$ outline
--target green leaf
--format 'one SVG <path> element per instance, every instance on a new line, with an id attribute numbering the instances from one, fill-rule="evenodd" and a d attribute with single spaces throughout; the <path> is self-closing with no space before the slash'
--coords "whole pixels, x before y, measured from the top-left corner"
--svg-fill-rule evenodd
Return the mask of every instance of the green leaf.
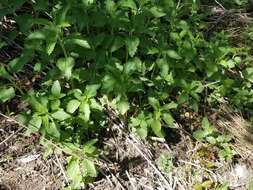
<path id="1" fill-rule="evenodd" d="M 56 111 L 60 108 L 61 102 L 59 99 L 55 99 L 57 100 L 52 100 L 50 103 L 50 107 L 52 111 Z"/>
<path id="2" fill-rule="evenodd" d="M 119 36 L 115 37 L 111 47 L 111 52 L 115 52 L 116 51 L 122 47 L 124 46 L 124 41 L 122 37 L 117 37 Z"/>
<path id="3" fill-rule="evenodd" d="M 30 61 L 30 55 L 26 54 L 23 54 L 25 55 L 21 55 L 20 57 L 14 59 L 9 62 L 9 69 L 12 73 L 16 73 L 22 70 L 25 64 L 28 63 L 29 59 Z"/>
<path id="4" fill-rule="evenodd" d="M 67 113 L 62 109 L 61 109 L 57 111 L 53 113 L 52 112 L 52 116 L 53 118 L 58 120 L 61 121 L 65 120 L 71 117 L 72 116 Z"/>
<path id="5" fill-rule="evenodd" d="M 33 109 L 39 113 L 44 114 L 48 111 L 46 106 L 45 106 L 37 100 L 37 98 L 33 95 L 29 95 L 28 99 L 28 103 L 33 107 Z"/>
<path id="6" fill-rule="evenodd" d="M 213 145 L 217 144 L 216 143 L 216 139 L 212 136 L 208 136 L 207 138 L 206 136 L 206 141 Z"/>
<path id="7" fill-rule="evenodd" d="M 81 103 L 77 100 L 75 99 L 73 99 L 69 101 L 67 105 L 67 109 L 66 107 L 67 112 L 72 113 L 73 113 L 77 110 Z"/>
<path id="8" fill-rule="evenodd" d="M 89 177 L 97 177 L 97 172 L 95 166 L 93 162 L 87 159 L 84 159 L 82 163 L 82 164 L 84 168 L 84 176 Z"/>
<path id="9" fill-rule="evenodd" d="M 171 128 L 176 128 L 174 121 L 174 118 L 170 115 L 172 114 L 166 113 L 164 114 L 163 115 L 163 119 L 167 125 Z"/>
<path id="10" fill-rule="evenodd" d="M 3 103 L 13 98 L 14 96 L 15 98 L 15 91 L 13 87 L 9 87 L 11 88 L 0 88 L 0 102 L 4 102 Z"/>
<path id="11" fill-rule="evenodd" d="M 164 136 L 161 129 L 162 129 L 162 127 L 160 121 L 156 119 L 153 119 L 151 123 L 151 127 L 155 135 L 157 135 L 159 137 L 163 138 Z"/>
<path id="12" fill-rule="evenodd" d="M 33 32 L 26 38 L 29 40 L 45 40 L 47 38 L 46 34 L 44 30 L 37 30 Z"/>
<path id="13" fill-rule="evenodd" d="M 67 169 L 67 175 L 71 181 L 71 185 L 73 189 L 79 189 L 81 185 L 82 181 L 82 176 L 80 167 L 79 163 L 79 159 L 73 158 L 75 157 L 70 157 L 70 161 L 68 162 Z"/>
<path id="14" fill-rule="evenodd" d="M 125 8 L 129 8 L 133 10 L 134 11 L 138 10 L 137 9 L 137 7 L 134 1 L 135 0 L 122 0 L 118 3 L 119 5 L 120 6 Z"/>
<path id="15" fill-rule="evenodd" d="M 183 58 L 174 50 L 167 50 L 166 53 L 170 58 L 178 60 Z"/>
<path id="16" fill-rule="evenodd" d="M 204 139 L 208 134 L 206 131 L 202 130 L 198 130 L 193 133 L 193 137 L 197 140 L 204 140 Z"/>
<path id="17" fill-rule="evenodd" d="M 10 79 L 8 80 L 12 79 L 12 77 L 6 70 L 4 66 L 4 64 L 3 66 L 1 62 L 0 64 L 0 77 L 7 79 Z"/>
<path id="18" fill-rule="evenodd" d="M 138 47 L 140 42 L 139 38 L 135 37 L 131 37 L 129 38 L 125 41 L 126 43 L 127 48 L 130 56 L 132 57 L 136 54 L 137 50 Z"/>
<path id="19" fill-rule="evenodd" d="M 249 183 L 248 188 L 248 190 L 253 190 L 253 183 L 252 179 Z M 228 189 L 228 185 L 227 183 L 227 187 Z M 223 190 L 222 188 L 221 190 Z"/>
<path id="20" fill-rule="evenodd" d="M 100 87 L 100 84 L 95 84 L 93 85 L 87 85 L 86 88 L 86 92 L 87 98 L 90 98 L 96 96 L 97 92 L 97 91 Z"/>
<path id="21" fill-rule="evenodd" d="M 148 99 L 149 103 L 154 109 L 155 110 L 159 110 L 160 109 L 160 105 L 159 101 L 155 98 L 153 97 L 149 97 Z"/>
<path id="22" fill-rule="evenodd" d="M 60 97 L 61 93 L 61 88 L 60 83 L 57 79 L 55 82 L 54 80 L 53 86 L 52 84 L 51 91 L 52 95 L 56 98 Z"/>
<path id="23" fill-rule="evenodd" d="M 204 117 L 202 121 L 202 126 L 204 129 L 208 129 L 210 126 L 210 124 L 207 117 Z"/>
<path id="24" fill-rule="evenodd" d="M 176 109 L 178 106 L 178 104 L 173 101 L 168 104 L 163 105 L 163 110 L 167 111 L 171 109 Z"/>
<path id="25" fill-rule="evenodd" d="M 107 12 L 109 12 L 112 16 L 114 14 L 117 8 L 116 3 L 112 0 L 106 0 L 106 2 L 105 3 Z"/>
<path id="26" fill-rule="evenodd" d="M 252 83 L 253 83 L 253 67 L 248 67 L 250 68 L 246 68 L 243 72 L 243 74 L 245 78 L 246 79 Z"/>
<path id="27" fill-rule="evenodd" d="M 79 38 L 73 38 L 67 39 L 65 43 L 68 44 L 72 44 L 77 45 L 84 48 L 90 49 L 91 47 L 87 40 L 83 39 L 81 37 Z"/>
<path id="28" fill-rule="evenodd" d="M 61 138 L 60 137 L 60 132 L 55 123 L 54 122 L 50 122 L 48 126 L 47 125 L 46 130 L 47 134 L 48 134 L 53 137 L 57 139 Z"/>
<path id="29" fill-rule="evenodd" d="M 50 41 L 49 39 L 47 42 L 46 51 L 48 55 L 51 55 L 55 48 L 56 44 L 56 40 L 54 41 Z"/>
<path id="30" fill-rule="evenodd" d="M 146 138 L 148 134 L 148 130 L 147 127 L 143 127 L 145 126 L 141 127 L 140 127 L 136 129 L 136 133 L 143 139 L 147 139 Z"/>
<path id="31" fill-rule="evenodd" d="M 74 66 L 74 59 L 71 57 L 67 57 L 69 58 L 60 58 L 57 62 L 57 64 L 56 64 L 58 68 L 59 68 L 63 75 L 65 77 L 69 80 L 72 75 L 72 69 Z"/>
<path id="32" fill-rule="evenodd" d="M 121 115 L 123 115 L 128 111 L 130 107 L 128 102 L 123 100 L 122 100 L 117 103 L 117 107 Z"/>
<path id="33" fill-rule="evenodd" d="M 86 122 L 89 121 L 90 117 L 90 113 L 91 113 L 89 104 L 86 102 L 82 102 L 79 107 L 79 111 L 84 114 L 84 117 L 83 118 Z"/>
<path id="34" fill-rule="evenodd" d="M 166 14 L 163 10 L 162 8 L 155 6 L 154 6 L 148 10 L 153 14 L 154 17 L 159 18 L 165 16 Z"/>
<path id="35" fill-rule="evenodd" d="M 40 128 L 42 124 L 42 118 L 40 116 L 34 115 L 33 115 L 31 120 L 29 121 L 29 125 L 28 126 L 32 131 L 33 132 L 37 132 Z"/>
<path id="36" fill-rule="evenodd" d="M 95 156 L 97 149 L 95 145 L 97 143 L 98 139 L 93 139 L 89 141 L 84 144 L 83 149 L 83 150 L 86 155 Z"/>

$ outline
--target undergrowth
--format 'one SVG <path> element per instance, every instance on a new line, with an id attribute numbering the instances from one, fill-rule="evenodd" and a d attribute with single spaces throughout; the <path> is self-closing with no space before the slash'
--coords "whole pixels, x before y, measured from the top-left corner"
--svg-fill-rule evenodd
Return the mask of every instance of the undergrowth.
<path id="1" fill-rule="evenodd" d="M 72 182 L 69 188 L 78 189 L 83 182 L 90 182 L 98 175 L 93 161 L 99 155 L 96 146 L 97 141 L 103 137 L 103 133 L 110 123 L 110 113 L 114 115 L 128 126 L 130 131 L 139 135 L 144 139 L 152 135 L 160 137 L 166 137 L 166 128 L 177 128 L 175 118 L 182 112 L 189 110 L 205 115 L 205 111 L 209 108 L 216 108 L 221 104 L 229 104 L 237 110 L 252 116 L 253 100 L 253 68 L 248 48 L 230 46 L 229 35 L 224 32 L 215 33 L 207 39 L 205 32 L 208 28 L 208 23 L 203 20 L 209 15 L 199 10 L 200 1 L 185 1 L 179 2 L 171 0 L 118 0 L 80 0 L 57 1 L 41 0 L 32 1 L 26 0 L 2 0 L 0 4 L 0 16 L 2 28 L 0 45 L 2 49 L 11 51 L 9 47 L 19 44 L 18 52 L 13 59 L 1 60 L 0 71 L 1 80 L 0 101 L 6 105 L 15 97 L 22 97 L 23 101 L 29 103 L 29 109 L 19 115 L 19 119 L 28 126 L 27 134 L 39 132 L 45 137 L 52 140 L 60 146 L 63 151 L 69 155 L 68 160 L 67 174 Z M 40 76 L 35 88 L 27 88 L 17 84 L 17 78 L 32 72 L 33 76 Z M 229 152 L 228 140 L 212 131 L 199 139 L 211 141 L 215 144 L 222 141 L 220 146 L 226 146 Z M 41 140 L 47 149 L 46 154 L 50 155 L 54 148 L 49 142 Z M 14 21 L 14 29 L 10 26 L 8 20 Z M 232 153 L 223 153 L 230 158 Z"/>

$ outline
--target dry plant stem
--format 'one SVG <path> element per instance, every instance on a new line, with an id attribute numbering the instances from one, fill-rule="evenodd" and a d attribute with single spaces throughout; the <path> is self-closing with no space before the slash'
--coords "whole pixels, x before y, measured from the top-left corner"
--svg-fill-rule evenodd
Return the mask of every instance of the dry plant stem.
<path id="1" fill-rule="evenodd" d="M 7 137 L 6 139 L 1 142 L 0 141 L 0 146 L 10 140 L 12 137 L 23 129 L 25 128 L 22 127 L 20 128 L 12 134 Z M 0 115 L 2 115 L 1 112 Z"/>
<path id="2" fill-rule="evenodd" d="M 128 172 L 127 170 L 126 172 L 125 172 L 129 180 L 133 190 L 137 190 L 133 181 L 131 177 Z"/>
<path id="3" fill-rule="evenodd" d="M 114 174 L 111 174 L 112 176 L 115 180 L 115 182 L 116 180 L 118 184 L 122 190 L 126 190 L 118 179 Z"/>
<path id="4" fill-rule="evenodd" d="M 222 4 L 216 0 L 214 1 L 224 10 L 226 10 Z"/>
<path id="5" fill-rule="evenodd" d="M 213 174 L 209 176 L 212 176 L 214 178 L 214 182 L 217 183 L 218 181 L 218 180 L 215 175 L 218 175 L 216 174 L 210 170 L 209 170 L 198 165 L 193 163 L 182 160 L 179 160 L 179 162 L 186 164 L 188 164 L 200 169 L 201 169 L 209 173 L 209 174 Z"/>
<path id="6" fill-rule="evenodd" d="M 69 185 L 70 185 L 65 172 L 63 167 L 60 161 L 59 160 L 58 156 L 55 152 L 54 156 L 55 154 L 56 160 L 63 176 L 65 180 L 65 182 Z"/>
<path id="7" fill-rule="evenodd" d="M 139 148 L 140 147 L 136 146 L 134 142 L 128 137 L 127 138 L 128 140 L 132 145 L 141 155 L 143 157 L 159 176 L 163 181 L 166 185 L 169 190 L 173 190 L 173 189 L 169 183 L 166 179 L 162 174 L 152 162 Z M 132 139 L 133 138 L 136 142 L 136 139 L 132 136 L 134 135 L 130 135 Z"/>

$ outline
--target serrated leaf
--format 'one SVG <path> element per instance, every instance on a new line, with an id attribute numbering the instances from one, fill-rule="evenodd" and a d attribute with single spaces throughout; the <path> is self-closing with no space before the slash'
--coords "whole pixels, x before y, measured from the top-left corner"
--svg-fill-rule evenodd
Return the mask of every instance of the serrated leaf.
<path id="1" fill-rule="evenodd" d="M 142 64 L 141 60 L 138 58 L 134 58 L 130 60 L 124 65 L 124 74 L 129 75 L 132 73 L 137 72 L 141 70 Z"/>
<path id="2" fill-rule="evenodd" d="M 63 75 L 65 77 L 69 80 L 72 75 L 72 69 L 74 66 L 74 59 L 71 57 L 67 57 L 69 58 L 60 58 L 57 62 L 57 64 L 56 64 L 58 68 L 59 68 Z"/>
<path id="3" fill-rule="evenodd" d="M 166 53 L 170 58 L 178 60 L 183 58 L 174 50 L 167 50 Z"/>
<path id="4" fill-rule="evenodd" d="M 135 37 L 131 37 L 129 38 L 125 41 L 126 43 L 127 48 L 130 56 L 132 57 L 136 54 L 137 50 L 138 47 L 140 42 L 139 38 Z"/>
<path id="5" fill-rule="evenodd" d="M 71 181 L 71 185 L 73 189 L 79 189 L 81 185 L 82 180 L 82 176 L 79 163 L 79 160 L 72 157 L 69 162 L 67 166 L 67 172 L 66 172 L 68 177 L 69 177 Z"/>
<path id="6" fill-rule="evenodd" d="M 13 98 L 14 96 L 15 98 L 15 91 L 13 87 L 9 87 L 11 88 L 0 88 L 0 102 L 4 102 L 3 103 Z"/>
<path id="7" fill-rule="evenodd" d="M 65 120 L 71 117 L 72 116 L 67 113 L 62 109 L 61 109 L 57 111 L 53 113 L 52 112 L 52 116 L 53 118 L 58 120 L 61 121 Z"/>
<path id="8" fill-rule="evenodd" d="M 97 177 L 97 172 L 95 166 L 93 162 L 87 159 L 84 159 L 82 163 L 82 164 L 84 168 L 84 176 L 89 177 Z"/>
<path id="9" fill-rule="evenodd" d="M 68 44 L 74 44 L 80 46 L 84 48 L 90 49 L 91 47 L 87 40 L 79 38 L 70 38 L 72 39 L 67 39 L 66 42 Z"/>
<path id="10" fill-rule="evenodd" d="M 122 101 L 124 100 L 121 101 L 117 103 L 117 107 L 121 115 L 123 115 L 128 111 L 130 107 L 128 102 L 126 101 Z"/>
<path id="11" fill-rule="evenodd" d="M 66 107 L 67 112 L 72 113 L 74 113 L 78 108 L 81 103 L 77 100 L 75 99 L 73 99 L 69 101 L 67 105 L 67 109 Z"/>
<path id="12" fill-rule="evenodd" d="M 55 82 L 54 80 L 53 86 L 52 84 L 51 91 L 52 95 L 56 98 L 60 97 L 61 93 L 61 86 L 59 81 L 57 79 Z"/>

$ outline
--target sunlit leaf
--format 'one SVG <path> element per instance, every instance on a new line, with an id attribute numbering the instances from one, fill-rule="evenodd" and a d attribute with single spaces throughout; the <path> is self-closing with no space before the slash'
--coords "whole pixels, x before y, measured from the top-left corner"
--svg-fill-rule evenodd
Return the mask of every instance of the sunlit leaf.
<path id="1" fill-rule="evenodd" d="M 67 112 L 72 113 L 74 113 L 78 108 L 81 103 L 77 100 L 75 99 L 73 99 L 69 101 L 67 105 L 67 109 L 66 107 Z"/>

